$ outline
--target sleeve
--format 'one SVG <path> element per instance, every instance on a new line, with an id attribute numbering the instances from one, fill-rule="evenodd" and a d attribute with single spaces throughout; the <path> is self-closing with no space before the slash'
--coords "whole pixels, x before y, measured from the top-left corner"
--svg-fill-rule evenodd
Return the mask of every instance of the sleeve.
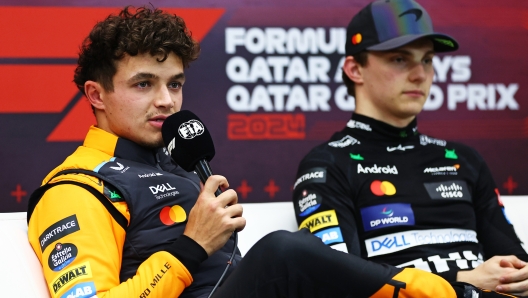
<path id="1" fill-rule="evenodd" d="M 480 158 L 481 164 L 479 171 L 479 178 L 475 187 L 473 197 L 477 223 L 477 236 L 484 249 L 484 258 L 487 259 L 497 255 L 515 255 L 520 259 L 524 261 L 528 261 L 528 255 L 521 245 L 521 242 L 517 236 L 512 226 L 506 218 L 504 212 L 504 208 L 500 200 L 500 196 L 499 191 L 492 177 L 490 170 L 480 155 L 476 154 Z"/>
<path id="2" fill-rule="evenodd" d="M 53 187 L 46 192 L 35 208 L 29 222 L 28 231 L 29 241 L 42 265 L 44 274 L 51 296 L 64 298 L 75 297 L 91 297 L 96 294 L 99 298 L 122 297 L 177 297 L 193 280 L 191 274 L 208 255 L 198 244 L 188 237 L 181 237 L 173 243 L 167 245 L 166 249 L 153 254 L 139 266 L 136 275 L 121 284 L 119 278 L 123 246 L 126 232 L 114 219 L 103 205 L 88 191 L 78 186 L 66 184 Z M 113 204 L 128 218 L 126 203 L 119 202 Z"/>
<path id="3" fill-rule="evenodd" d="M 353 194 L 345 170 L 338 166 L 334 156 L 330 152 L 316 148 L 305 157 L 301 162 L 298 169 L 293 194 L 293 202 L 299 229 L 308 228 L 312 234 L 316 235 L 326 244 L 337 250 L 361 256 L 359 239 L 355 215 L 355 210 L 352 198 Z"/>

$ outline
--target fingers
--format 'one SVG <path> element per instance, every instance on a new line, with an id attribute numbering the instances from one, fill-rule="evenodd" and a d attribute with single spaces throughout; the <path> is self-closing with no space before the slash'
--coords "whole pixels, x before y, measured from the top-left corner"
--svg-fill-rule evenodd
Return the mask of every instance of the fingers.
<path id="1" fill-rule="evenodd" d="M 220 186 L 225 187 L 229 187 L 229 184 L 224 176 L 218 175 L 211 175 L 207 180 L 204 186 L 204 191 L 209 192 L 214 194 L 216 191 Z"/>
<path id="2" fill-rule="evenodd" d="M 233 204 L 235 205 L 230 205 L 225 207 L 225 211 L 229 217 L 233 218 L 242 216 L 243 210 L 243 209 L 242 205 L 238 204 Z"/>
<path id="3" fill-rule="evenodd" d="M 219 199 L 221 203 L 222 202 L 224 207 L 237 204 L 238 200 L 238 196 L 236 192 L 232 189 L 229 189 L 225 191 L 219 196 L 216 198 Z"/>
<path id="4" fill-rule="evenodd" d="M 234 227 L 234 231 L 239 231 L 243 230 L 246 224 L 246 219 L 242 217 L 243 209 L 242 205 L 237 204 L 236 205 L 228 206 L 226 208 L 226 214 L 231 218 L 232 222 L 232 226 Z"/>
<path id="5" fill-rule="evenodd" d="M 528 281 L 524 280 L 523 281 L 515 283 L 503 284 L 497 286 L 495 290 L 498 292 L 507 293 L 521 296 L 525 296 L 528 295 Z"/>
<path id="6" fill-rule="evenodd" d="M 515 271 L 511 273 L 505 274 L 500 277 L 499 280 L 502 284 L 507 284 L 519 282 L 528 279 L 528 266 L 523 268 Z M 528 287 L 528 280 L 527 282 L 526 281 Z"/>
<path id="7" fill-rule="evenodd" d="M 526 265 L 526 263 L 515 256 L 513 255 L 509 255 L 511 256 L 500 256 L 500 266 L 503 267 L 507 268 L 507 267 L 519 269 L 524 268 Z"/>
<path id="8" fill-rule="evenodd" d="M 221 186 L 227 187 L 229 185 L 225 177 L 217 175 L 213 175 L 206 181 L 194 207 L 191 210 L 184 234 L 193 239 L 204 248 L 209 255 L 221 248 L 229 238 L 231 234 L 235 231 L 244 229 L 246 222 L 242 216 L 243 210 L 242 206 L 237 203 L 238 197 L 235 191 L 230 188 L 215 198 L 215 191 Z"/>
<path id="9" fill-rule="evenodd" d="M 504 268 L 516 268 L 514 264 L 510 261 L 505 259 L 504 259 L 500 260 L 500 261 L 499 265 Z"/>
<path id="10" fill-rule="evenodd" d="M 525 267 L 526 266 L 526 262 L 523 261 L 519 259 L 517 259 L 513 262 L 513 266 L 518 269 L 521 269 Z"/>

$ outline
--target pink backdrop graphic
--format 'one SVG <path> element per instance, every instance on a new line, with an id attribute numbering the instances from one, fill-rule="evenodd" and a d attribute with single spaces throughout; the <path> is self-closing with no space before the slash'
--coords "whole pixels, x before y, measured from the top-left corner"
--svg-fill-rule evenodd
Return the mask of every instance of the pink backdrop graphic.
<path id="1" fill-rule="evenodd" d="M 182 16 L 202 47 L 201 56 L 186 72 L 188 78 L 184 88 L 184 108 L 193 111 L 203 120 L 213 136 L 217 153 L 211 164 L 214 172 L 226 176 L 242 202 L 289 201 L 298 162 L 314 146 L 325 141 L 332 133 L 345 125 L 353 109 L 353 100 L 344 93 L 339 70 L 344 51 L 344 33 L 351 16 L 369 2 L 329 0 L 323 1 L 155 1 L 151 4 Z M 128 4 L 143 5 L 142 1 L 114 1 L 111 8 L 103 1 L 0 0 L 0 77 L 4 87 L 0 101 L 0 165 L 0 212 L 25 211 L 30 193 L 39 186 L 44 176 L 80 144 L 94 118 L 87 102 L 72 82 L 78 47 L 96 21 Z M 436 30 L 454 36 L 460 43 L 460 51 L 438 56 L 434 62 L 436 77 L 425 110 L 419 117 L 419 130 L 433 137 L 463 142 L 476 148 L 486 159 L 501 193 L 507 195 L 527 195 L 526 150 L 528 143 L 528 64 L 525 54 L 528 43 L 528 3 L 521 1 L 470 0 L 461 2 L 422 0 L 421 4 L 430 12 Z"/>

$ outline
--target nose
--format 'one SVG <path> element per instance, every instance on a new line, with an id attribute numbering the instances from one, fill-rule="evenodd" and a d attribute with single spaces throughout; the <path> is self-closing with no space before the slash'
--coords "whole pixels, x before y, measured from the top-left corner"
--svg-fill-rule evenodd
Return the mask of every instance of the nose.
<path id="1" fill-rule="evenodd" d="M 409 76 L 409 80 L 412 82 L 421 82 L 426 80 L 428 75 L 431 75 L 427 72 L 430 72 L 428 68 L 428 66 L 424 66 L 424 64 L 420 63 L 416 63 L 413 68 L 412 68 Z"/>
<path id="2" fill-rule="evenodd" d="M 170 92 L 167 86 L 162 86 L 158 91 L 155 98 L 154 105 L 158 108 L 172 109 L 173 108 L 175 103 L 174 102 Z"/>

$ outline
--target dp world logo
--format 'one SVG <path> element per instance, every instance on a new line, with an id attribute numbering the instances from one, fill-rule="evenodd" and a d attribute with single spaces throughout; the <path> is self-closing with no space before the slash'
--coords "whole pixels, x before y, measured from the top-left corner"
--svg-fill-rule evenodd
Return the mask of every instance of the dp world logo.
<path id="1" fill-rule="evenodd" d="M 187 139 L 192 139 L 197 136 L 202 135 L 205 129 L 205 128 L 203 124 L 199 121 L 194 119 L 183 123 L 179 126 L 178 131 L 179 134 L 182 138 Z"/>
<path id="2" fill-rule="evenodd" d="M 385 215 L 389 217 L 393 216 L 394 213 L 392 209 L 388 209 L 387 211 L 387 207 L 384 207 L 382 211 L 381 210 L 381 214 Z"/>

